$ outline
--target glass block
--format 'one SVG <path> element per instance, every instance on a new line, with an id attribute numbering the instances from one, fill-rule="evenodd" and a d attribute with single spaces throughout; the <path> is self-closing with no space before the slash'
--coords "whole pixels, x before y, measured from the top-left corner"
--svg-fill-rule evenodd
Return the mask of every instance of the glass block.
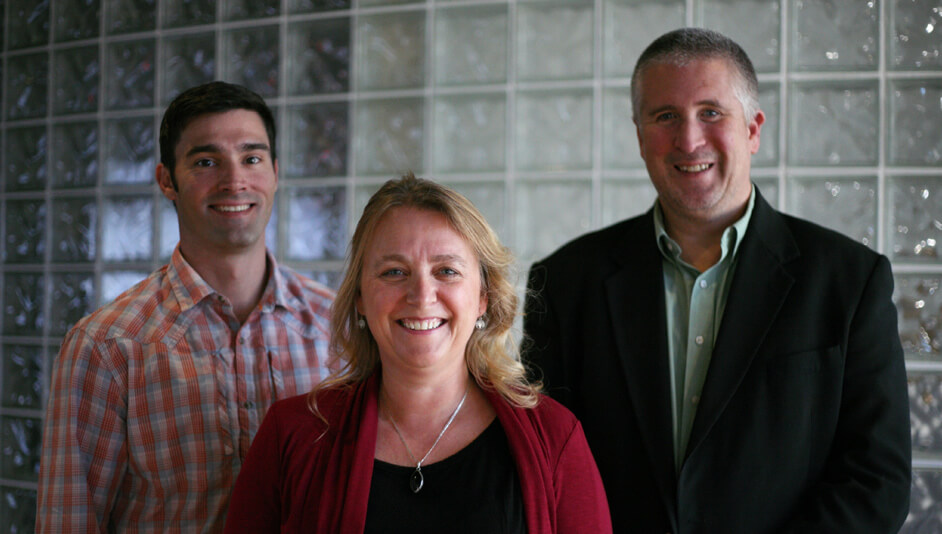
<path id="1" fill-rule="evenodd" d="M 44 352 L 41 346 L 31 345 L 9 345 L 3 345 L 3 389 L 2 406 L 12 408 L 40 409 L 42 405 L 42 388 L 44 361 Z"/>
<path id="2" fill-rule="evenodd" d="M 625 87 L 604 88 L 603 99 L 602 128 L 602 154 L 603 168 L 610 169 L 644 168 L 645 164 L 641 157 L 635 124 L 632 120 L 632 115 L 630 89 Z"/>
<path id="3" fill-rule="evenodd" d="M 46 126 L 31 126 L 27 127 L 8 129 L 5 138 L 5 170 L 4 175 L 6 191 L 35 191 L 45 189 L 47 178 L 47 158 L 48 142 Z"/>
<path id="4" fill-rule="evenodd" d="M 888 68 L 899 70 L 937 70 L 942 67 L 942 18 L 942 4 L 932 0 L 890 0 L 889 4 L 888 33 L 888 52 L 887 56 Z"/>
<path id="5" fill-rule="evenodd" d="M 911 431 L 913 450 L 916 453 L 942 457 L 942 373 L 909 373 L 908 384 L 910 407 Z"/>
<path id="6" fill-rule="evenodd" d="M 4 274 L 3 287 L 3 333 L 7 335 L 30 336 L 38 336 L 42 335 L 44 319 L 42 308 L 44 292 L 44 280 L 42 275 L 33 273 L 12 273 L 8 272 Z"/>
<path id="7" fill-rule="evenodd" d="M 18 21 L 5 26 L 8 34 L 8 43 L 9 49 L 23 48 L 45 44 L 49 41 L 50 13 L 50 0 L 8 0 L 10 21 Z"/>
<path id="8" fill-rule="evenodd" d="M 875 249 L 875 236 L 877 205 L 876 193 L 877 187 L 876 178 L 808 177 L 790 177 L 788 189 L 789 212 L 842 233 L 854 240 Z"/>
<path id="9" fill-rule="evenodd" d="M 108 271 L 103 273 L 102 272 L 100 285 L 101 303 L 103 305 L 111 302 L 121 294 L 135 285 L 147 277 L 149 273 L 141 271 Z"/>
<path id="10" fill-rule="evenodd" d="M 58 198 L 53 200 L 52 216 L 53 220 L 53 242 L 52 259 L 56 262 L 89 262 L 94 260 L 96 252 L 96 236 L 95 232 L 97 215 L 96 202 L 94 197 L 81 197 L 77 198 Z"/>
<path id="11" fill-rule="evenodd" d="M 2 490 L 2 502 L 0 502 L 0 525 L 4 531 L 13 534 L 26 534 L 35 532 L 35 520 L 37 501 L 37 491 L 3 486 Z"/>
<path id="12" fill-rule="evenodd" d="M 318 12 L 342 9 L 347 9 L 351 7 L 351 0 L 288 0 L 288 11 L 293 14 L 313 12 Z"/>
<path id="13" fill-rule="evenodd" d="M 424 2 L 424 0 L 359 0 L 358 5 L 361 6 L 374 6 L 397 5 L 415 3 Z"/>
<path id="14" fill-rule="evenodd" d="M 100 30 L 100 0 L 56 0 L 53 5 L 55 21 L 55 40 L 58 42 L 97 37 Z"/>
<path id="15" fill-rule="evenodd" d="M 156 49 L 154 38 L 145 40 L 114 42 L 108 45 L 106 71 L 106 107 L 112 110 L 152 107 L 154 103 Z"/>
<path id="16" fill-rule="evenodd" d="M 286 156 L 281 158 L 280 170 L 285 176 L 292 177 L 317 176 L 334 176 L 347 174 L 347 166 L 349 135 L 348 126 L 348 103 L 344 102 L 311 104 L 288 107 L 287 117 Z"/>
<path id="17" fill-rule="evenodd" d="M 779 185 L 777 177 L 762 177 L 760 178 L 754 178 L 753 181 L 754 185 L 759 189 L 764 198 L 773 208 L 782 209 L 779 205 Z"/>
<path id="18" fill-rule="evenodd" d="M 278 92 L 279 33 L 278 26 L 244 28 L 228 31 L 225 36 L 226 48 L 226 80 L 243 85 L 265 97 L 276 97 Z"/>
<path id="19" fill-rule="evenodd" d="M 607 180 L 602 182 L 602 210 L 601 217 L 603 226 L 607 226 L 617 222 L 643 213 L 651 209 L 657 196 L 657 192 L 649 180 Z"/>
<path id="20" fill-rule="evenodd" d="M 105 125 L 106 142 L 104 160 L 105 172 L 103 178 L 104 183 L 113 184 L 149 183 L 154 180 L 156 144 L 154 120 L 150 117 L 141 117 L 126 119 L 107 119 Z"/>
<path id="21" fill-rule="evenodd" d="M 841 82 L 823 83 L 809 82 L 805 83 L 793 83 L 790 88 L 789 101 L 788 162 L 797 165 L 876 165 L 878 148 L 878 91 L 876 82 Z"/>
<path id="22" fill-rule="evenodd" d="M 346 227 L 346 196 L 344 187 L 310 189 L 294 188 L 288 196 L 289 202 L 289 215 L 287 235 L 287 251 L 289 260 L 314 260 L 343 259 L 347 242 Z"/>
<path id="23" fill-rule="evenodd" d="M 288 49 L 292 51 L 286 59 L 289 93 L 293 95 L 345 92 L 349 90 L 350 62 L 350 18 L 335 18 L 290 24 L 288 30 Z"/>
<path id="24" fill-rule="evenodd" d="M 281 0 L 227 0 L 223 6 L 224 12 L 224 16 L 226 20 L 240 20 L 255 19 L 279 15 Z"/>
<path id="25" fill-rule="evenodd" d="M 6 71 L 6 119 L 24 119 L 45 117 L 47 110 L 48 61 L 48 53 L 40 53 L 8 57 Z"/>
<path id="26" fill-rule="evenodd" d="M 570 0 L 563 2 L 531 2 L 518 4 L 516 38 L 517 54 L 516 61 L 517 77 L 521 80 L 550 80 L 591 78 L 593 73 L 594 24 L 593 1 Z"/>
<path id="27" fill-rule="evenodd" d="M 179 240 L 179 225 L 176 211 L 172 203 L 164 198 L 160 203 L 160 217 L 159 221 L 160 227 L 160 239 L 159 243 L 160 261 L 168 261 L 177 245 Z"/>
<path id="28" fill-rule="evenodd" d="M 120 261 L 146 260 L 151 258 L 153 197 L 148 196 L 126 196 L 109 198 L 104 202 L 102 218 L 102 240 L 101 251 L 103 259 L 110 262 Z"/>
<path id="29" fill-rule="evenodd" d="M 60 50 L 54 53 L 55 77 L 54 99 L 53 110 L 55 114 L 65 114 L 97 111 L 99 102 L 99 79 L 101 71 L 99 59 L 99 51 L 97 45 L 77 48 Z"/>
<path id="30" fill-rule="evenodd" d="M 45 250 L 46 206 L 44 200 L 7 200 L 6 213 L 4 263 L 43 263 Z"/>
<path id="31" fill-rule="evenodd" d="M 578 90 L 526 92 L 518 93 L 516 135 L 516 164 L 518 169 L 531 170 L 557 170 L 590 168 L 592 164 L 592 135 L 593 99 L 591 90 Z"/>
<path id="32" fill-rule="evenodd" d="M 161 99 L 163 104 L 168 104 L 179 94 L 188 88 L 216 80 L 216 65 L 215 36 L 213 32 L 197 34 L 191 34 L 163 39 L 162 46 L 164 67 L 162 73 Z"/>
<path id="33" fill-rule="evenodd" d="M 107 9 L 105 27 L 108 34 L 116 34 L 154 30 L 156 26 L 157 14 L 157 0 L 106 0 Z"/>
<path id="34" fill-rule="evenodd" d="M 910 503 L 910 512 L 898 534 L 930 534 L 942 532 L 942 470 L 914 469 L 913 474 Z"/>
<path id="35" fill-rule="evenodd" d="M 890 81 L 888 104 L 889 109 L 888 158 L 891 164 L 904 165 L 942 165 L 942 138 L 939 134 L 939 126 L 942 122 L 942 80 L 924 80 Z"/>
<path id="36" fill-rule="evenodd" d="M 753 164 L 757 166 L 774 166 L 778 164 L 779 140 L 779 87 L 778 83 L 760 84 L 759 99 L 759 105 L 765 116 L 765 121 L 760 130 L 760 145 L 759 149 L 752 159 Z"/>
<path id="37" fill-rule="evenodd" d="M 775 72 L 779 71 L 780 45 L 781 3 L 776 0 L 707 0 L 702 4 L 703 14 L 703 26 L 717 31 L 736 41 L 748 54 L 757 72 Z"/>
<path id="38" fill-rule="evenodd" d="M 74 324 L 95 309 L 95 298 L 94 275 L 90 272 L 86 273 L 78 272 L 71 272 L 67 273 L 54 273 L 51 277 L 51 304 L 49 314 L 51 335 L 65 335 Z"/>
<path id="39" fill-rule="evenodd" d="M 0 421 L 2 428 L 2 449 L 0 449 L 0 476 L 9 479 L 28 481 L 37 481 L 38 477 L 42 431 L 42 419 L 21 417 L 1 416 Z"/>
<path id="40" fill-rule="evenodd" d="M 451 96 L 436 98 L 434 106 L 434 127 L 433 144 L 434 170 L 442 172 L 471 172 L 502 171 L 505 167 L 506 133 L 506 95 L 502 92 L 494 94 Z"/>
<path id="41" fill-rule="evenodd" d="M 164 12 L 163 25 L 166 27 L 179 27 L 203 24 L 210 24 L 216 21 L 216 0 L 165 0 L 160 2 Z"/>
<path id="42" fill-rule="evenodd" d="M 503 181 L 495 182 L 449 182 L 444 183 L 471 201 L 482 214 L 503 243 L 508 243 L 512 237 L 505 216 L 506 193 Z"/>
<path id="43" fill-rule="evenodd" d="M 62 123 L 58 124 L 53 128 L 53 188 L 64 188 L 87 187 L 96 185 L 98 174 L 98 133 L 97 122 Z"/>
<path id="44" fill-rule="evenodd" d="M 421 98 L 396 99 L 362 100 L 358 102 L 354 134 L 356 166 L 358 174 L 401 174 L 409 170 L 418 172 L 423 168 L 424 102 Z"/>
<path id="45" fill-rule="evenodd" d="M 425 79 L 425 11 L 411 11 L 406 13 L 385 14 L 359 17 L 358 21 L 355 51 L 357 55 L 355 63 L 358 90 L 401 89 L 423 87 Z"/>
<path id="46" fill-rule="evenodd" d="M 457 85 L 499 83 L 506 81 L 508 46 L 507 38 L 508 20 L 507 5 L 476 6 L 464 8 L 440 9 L 436 15 L 436 44 L 434 48 L 435 79 L 437 84 L 448 85 Z"/>
<path id="47" fill-rule="evenodd" d="M 879 2 L 875 0 L 863 2 L 859 0 L 831 0 L 826 2 L 802 0 L 793 0 L 791 14 L 794 37 L 791 41 L 790 65 L 792 69 L 805 71 L 822 70 L 873 70 L 877 68 L 879 56 Z"/>
<path id="48" fill-rule="evenodd" d="M 516 247 L 518 259 L 523 260 L 537 259 L 545 256 L 563 244 L 589 230 L 591 225 L 591 182 L 587 180 L 583 181 L 555 181 L 543 180 L 538 182 L 518 182 L 517 187 L 515 217 L 517 222 Z"/>
<path id="49" fill-rule="evenodd" d="M 923 360 L 942 360 L 942 289 L 942 277 L 928 274 L 908 274 L 895 276 L 894 299 L 898 313 L 899 331 L 903 348 L 908 358 Z"/>
<path id="50" fill-rule="evenodd" d="M 630 76 L 641 53 L 652 41 L 667 31 L 685 26 L 685 0 L 605 0 L 603 10 L 603 58 L 605 75 L 609 77 L 625 77 Z"/>
<path id="51" fill-rule="evenodd" d="M 332 289 L 336 292 L 339 288 L 344 276 L 344 272 L 340 271 L 333 271 L 317 270 L 317 271 L 302 273 L 304 274 L 313 280 L 326 286 L 327 287 Z"/>
<path id="52" fill-rule="evenodd" d="M 942 177 L 934 176 L 920 176 L 914 177 L 894 176 L 887 179 L 887 192 L 889 197 L 888 246 L 892 258 L 897 260 L 914 261 L 924 263 L 940 263 L 940 241 L 942 241 Z"/>

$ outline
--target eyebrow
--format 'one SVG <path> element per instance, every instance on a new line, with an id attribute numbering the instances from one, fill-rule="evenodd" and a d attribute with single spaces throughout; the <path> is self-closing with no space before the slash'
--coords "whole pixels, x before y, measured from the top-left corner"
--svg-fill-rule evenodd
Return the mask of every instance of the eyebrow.
<path id="1" fill-rule="evenodd" d="M 441 254 L 430 257 L 430 260 L 434 263 L 450 262 L 459 264 L 463 266 L 467 263 L 462 256 L 455 254 Z M 406 258 L 400 254 L 388 254 L 379 258 L 375 263 L 377 265 L 389 261 L 396 261 L 406 263 Z"/>
<path id="2" fill-rule="evenodd" d="M 212 143 L 198 145 L 193 147 L 185 153 L 185 157 L 189 157 L 196 154 L 203 153 L 221 153 L 222 149 L 219 145 Z M 237 146 L 241 153 L 261 150 L 270 152 L 269 144 L 258 142 L 247 142 Z"/>

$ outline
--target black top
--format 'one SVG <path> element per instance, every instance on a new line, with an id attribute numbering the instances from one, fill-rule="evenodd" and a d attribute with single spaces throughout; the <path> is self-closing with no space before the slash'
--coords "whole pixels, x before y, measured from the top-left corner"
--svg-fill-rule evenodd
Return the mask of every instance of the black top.
<path id="1" fill-rule="evenodd" d="M 457 453 L 441 461 L 421 467 L 424 485 L 418 493 L 413 493 L 410 487 L 410 479 L 416 468 L 395 465 L 378 460 L 374 462 L 366 519 L 365 533 L 446 533 L 450 534 L 473 533 L 518 534 L 526 532 L 523 501 L 515 464 L 501 425 L 496 419 L 469 445 Z"/>

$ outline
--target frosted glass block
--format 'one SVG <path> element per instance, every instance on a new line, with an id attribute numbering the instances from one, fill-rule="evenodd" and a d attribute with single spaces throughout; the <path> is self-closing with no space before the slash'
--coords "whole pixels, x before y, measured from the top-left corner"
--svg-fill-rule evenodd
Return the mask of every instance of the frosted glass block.
<path id="1" fill-rule="evenodd" d="M 115 42 L 108 45 L 106 69 L 106 107 L 111 110 L 152 107 L 154 102 L 156 52 L 154 39 Z"/>
<path id="2" fill-rule="evenodd" d="M 99 51 L 97 45 L 78 48 L 60 50 L 54 53 L 55 77 L 54 99 L 53 110 L 55 114 L 64 114 L 97 111 L 99 102 L 99 79 L 101 71 L 99 59 Z"/>
<path id="3" fill-rule="evenodd" d="M 100 24 L 100 0 L 57 0 L 53 3 L 55 22 L 55 38 L 57 42 L 91 38 L 98 36 Z"/>
<path id="4" fill-rule="evenodd" d="M 518 80 L 549 80 L 591 78 L 593 73 L 594 15 L 592 1 L 570 0 L 563 2 L 530 2 L 518 4 L 516 37 L 517 53 L 516 66 Z"/>
<path id="5" fill-rule="evenodd" d="M 159 220 L 160 228 L 159 252 L 161 261 L 168 261 L 179 241 L 179 225 L 176 211 L 173 205 L 169 200 L 164 199 L 160 201 L 160 216 Z"/>
<path id="6" fill-rule="evenodd" d="M 0 502 L 0 521 L 3 531 L 11 534 L 30 533 L 35 532 L 35 521 L 37 501 L 36 491 L 19 488 L 3 487 Z"/>
<path id="7" fill-rule="evenodd" d="M 518 182 L 517 188 L 515 217 L 517 222 L 516 249 L 518 258 L 522 260 L 542 258 L 563 244 L 589 230 L 591 223 L 591 185 L 590 181 L 552 181 L 544 180 L 539 182 Z"/>
<path id="8" fill-rule="evenodd" d="M 889 69 L 906 70 L 939 69 L 942 65 L 942 15 L 942 4 L 934 0 L 890 0 L 889 5 L 888 34 L 888 49 L 887 60 Z"/>
<path id="9" fill-rule="evenodd" d="M 913 451 L 934 456 L 942 456 L 942 374 L 936 373 L 909 373 L 908 388 L 910 403 L 911 432 Z"/>
<path id="10" fill-rule="evenodd" d="M 703 4 L 703 26 L 721 33 L 734 40 L 747 52 L 757 72 L 775 72 L 779 71 L 780 45 L 781 3 L 775 0 L 707 0 Z"/>
<path id="11" fill-rule="evenodd" d="M 761 193 L 766 201 L 774 208 L 781 209 L 778 202 L 779 188 L 778 179 L 774 177 L 753 178 L 753 182 L 756 187 Z"/>
<path id="12" fill-rule="evenodd" d="M 905 177 L 896 176 L 887 178 L 887 190 L 889 197 L 889 222 L 887 226 L 890 253 L 893 259 L 933 263 L 939 263 L 939 249 L 942 238 L 942 178 L 937 176 Z"/>
<path id="13" fill-rule="evenodd" d="M 80 197 L 78 198 L 60 198 L 54 199 L 52 208 L 53 240 L 52 259 L 56 262 L 89 262 L 94 260 L 96 252 L 96 236 L 95 232 L 97 216 L 95 197 Z"/>
<path id="14" fill-rule="evenodd" d="M 422 98 L 405 98 L 401 99 L 360 100 L 357 107 L 354 133 L 356 166 L 358 174 L 401 174 L 410 170 L 418 173 L 423 168 L 424 102 Z"/>
<path id="15" fill-rule="evenodd" d="M 157 15 L 156 0 L 106 0 L 106 31 L 110 34 L 117 34 L 153 30 L 156 26 Z"/>
<path id="16" fill-rule="evenodd" d="M 101 296 L 101 304 L 103 305 L 111 302 L 123 293 L 147 277 L 149 273 L 141 271 L 108 271 L 101 274 L 101 284 L 99 289 Z"/>
<path id="17" fill-rule="evenodd" d="M 447 85 L 461 85 L 505 82 L 507 75 L 508 44 L 507 40 L 508 18 L 507 5 L 489 5 L 464 8 L 441 9 L 436 13 L 435 79 L 438 84 Z"/>
<path id="18" fill-rule="evenodd" d="M 876 165 L 878 148 L 878 91 L 876 82 L 846 82 L 818 83 L 793 83 L 790 88 L 789 101 L 788 162 L 797 165 Z"/>
<path id="19" fill-rule="evenodd" d="M 942 276 L 927 275 L 899 275 L 895 276 L 894 299 L 898 313 L 900 338 L 907 357 L 922 360 L 942 360 L 942 286 Z"/>
<path id="20" fill-rule="evenodd" d="M 216 61 L 215 36 L 213 32 L 197 34 L 191 34 L 163 39 L 162 45 L 162 59 L 163 63 L 161 99 L 164 104 L 169 104 L 175 97 L 188 88 L 216 80 Z"/>
<path id="21" fill-rule="evenodd" d="M 107 199 L 103 204 L 102 225 L 102 256 L 105 261 L 122 261 L 145 260 L 150 259 L 151 255 L 152 235 L 152 213 L 153 199 L 151 195 L 132 197 L 115 197 Z"/>
<path id="22" fill-rule="evenodd" d="M 411 11 L 403 13 L 363 16 L 358 18 L 355 69 L 359 90 L 401 89 L 423 87 L 425 79 L 425 11 Z"/>
<path id="23" fill-rule="evenodd" d="M 636 128 L 632 118 L 630 90 L 628 87 L 605 88 L 603 95 L 602 132 L 602 148 L 603 168 L 611 169 L 643 168 L 645 164 L 640 154 Z"/>
<path id="24" fill-rule="evenodd" d="M 434 121 L 433 150 L 435 170 L 441 172 L 469 172 L 502 171 L 505 167 L 506 133 L 506 105 L 504 93 L 493 94 L 441 97 L 437 98 L 434 105 Z"/>
<path id="25" fill-rule="evenodd" d="M 17 21 L 7 25 L 6 30 L 8 34 L 8 45 L 9 49 L 23 48 L 45 44 L 49 41 L 50 0 L 8 0 L 10 21 Z"/>
<path id="26" fill-rule="evenodd" d="M 44 190 L 47 179 L 47 162 L 48 139 L 45 126 L 31 126 L 20 128 L 12 128 L 8 130 L 5 139 L 5 159 L 4 178 L 6 191 L 29 191 Z"/>
<path id="27" fill-rule="evenodd" d="M 905 165 L 942 165 L 942 138 L 939 134 L 942 123 L 942 80 L 909 80 L 907 81 L 890 81 L 889 106 L 888 159 L 892 164 Z"/>
<path id="28" fill-rule="evenodd" d="M 854 240 L 875 249 L 875 235 L 877 206 L 876 193 L 877 185 L 875 177 L 859 178 L 817 177 L 790 177 L 789 182 L 789 211 L 801 217 L 842 233 Z"/>
<path id="29" fill-rule="evenodd" d="M 37 418 L 2 416 L 0 420 L 0 427 L 2 427 L 0 455 L 0 476 L 10 479 L 35 482 L 38 478 L 42 431 L 42 420 Z"/>
<path id="30" fill-rule="evenodd" d="M 256 19 L 266 17 L 270 17 L 278 15 L 280 11 L 281 0 L 227 0 L 223 7 L 224 11 L 224 16 L 226 20 L 239 20 Z"/>
<path id="31" fill-rule="evenodd" d="M 601 217 L 603 226 L 607 226 L 617 222 L 643 213 L 652 208 L 657 196 L 657 192 L 649 180 L 607 180 L 602 182 L 602 210 Z"/>
<path id="32" fill-rule="evenodd" d="M 347 242 L 346 227 L 345 191 L 343 187 L 327 188 L 310 189 L 294 188 L 289 195 L 289 214 L 287 240 L 288 260 L 314 260 L 343 259 Z"/>
<path id="33" fill-rule="evenodd" d="M 47 109 L 48 61 L 47 52 L 8 57 L 6 71 L 6 89 L 5 93 L 6 103 L 6 119 L 24 119 L 45 117 Z"/>
<path id="34" fill-rule="evenodd" d="M 339 271 L 316 271 L 303 273 L 313 280 L 324 285 L 329 288 L 333 289 L 335 291 L 339 290 L 340 285 L 343 279 L 344 273 Z"/>
<path id="35" fill-rule="evenodd" d="M 286 58 L 286 65 L 288 77 L 288 92 L 293 95 L 345 92 L 349 90 L 350 62 L 350 18 L 335 18 L 291 24 L 288 29 L 288 49 L 292 51 Z"/>
<path id="36" fill-rule="evenodd" d="M 753 165 L 758 166 L 774 166 L 778 164 L 779 128 L 779 85 L 775 84 L 760 85 L 759 100 L 759 105 L 765 116 L 765 121 L 760 130 L 760 145 L 759 149 L 752 159 Z"/>
<path id="37" fill-rule="evenodd" d="M 92 273 L 82 273 L 70 272 L 68 273 L 54 273 L 51 278 L 51 304 L 49 312 L 51 335 L 65 335 L 76 322 L 95 309 L 95 300 L 94 278 Z"/>
<path id="38" fill-rule="evenodd" d="M 910 512 L 898 534 L 929 534 L 942 532 L 942 471 L 932 470 L 914 469 L 913 474 L 910 503 Z"/>
<path id="39" fill-rule="evenodd" d="M 2 406 L 12 408 L 40 409 L 42 405 L 42 388 L 44 361 L 44 354 L 41 346 L 29 345 L 3 345 L 3 389 Z"/>
<path id="40" fill-rule="evenodd" d="M 105 123 L 106 140 L 104 161 L 105 171 L 102 182 L 109 184 L 149 183 L 154 180 L 156 144 L 154 120 L 150 117 L 141 117 L 128 119 L 108 119 Z"/>
<path id="41" fill-rule="evenodd" d="M 817 1 L 793 0 L 791 12 L 794 37 L 791 42 L 790 67 L 796 70 L 876 70 L 879 57 L 879 21 L 880 7 L 878 1 L 842 0 Z"/>
<path id="42" fill-rule="evenodd" d="M 288 6 L 289 12 L 293 14 L 300 13 L 317 12 L 351 8 L 351 0 L 288 0 Z"/>
<path id="43" fill-rule="evenodd" d="M 178 27 L 205 24 L 210 24 L 216 21 L 216 0 L 164 0 L 159 2 L 164 10 L 164 16 L 163 23 L 164 27 Z"/>
<path id="44" fill-rule="evenodd" d="M 590 168 L 592 164 L 592 110 L 593 100 L 591 90 L 578 90 L 525 92 L 518 93 L 517 106 L 516 145 L 516 163 L 518 169 L 533 170 L 554 170 Z"/>
<path id="45" fill-rule="evenodd" d="M 277 25 L 262 27 L 244 28 L 228 31 L 225 37 L 226 45 L 226 80 L 243 85 L 264 97 L 274 97 L 278 94 L 279 41 Z"/>
<path id="46" fill-rule="evenodd" d="M 99 146 L 97 121 L 72 123 L 61 123 L 53 127 L 53 187 L 57 189 L 64 188 L 87 187 L 96 185 L 98 173 L 98 152 Z"/>
<path id="47" fill-rule="evenodd" d="M 361 6 L 375 6 L 396 5 L 409 4 L 413 3 L 424 2 L 424 0 L 359 0 L 358 5 Z"/>
<path id="48" fill-rule="evenodd" d="M 685 0 L 605 0 L 603 10 L 603 58 L 605 75 L 609 77 L 626 77 L 630 76 L 641 53 L 652 41 L 667 31 L 685 26 Z"/>
<path id="49" fill-rule="evenodd" d="M 45 250 L 46 206 L 44 200 L 8 200 L 6 206 L 6 214 L 4 258 L 4 263 L 43 263 Z"/>
<path id="50" fill-rule="evenodd" d="M 44 292 L 44 280 L 41 274 L 27 273 L 16 273 L 6 272 L 3 277 L 3 333 L 7 335 L 30 336 L 40 336 L 45 322 L 42 309 Z"/>
<path id="51" fill-rule="evenodd" d="M 300 105 L 288 107 L 287 117 L 286 156 L 281 158 L 280 170 L 287 177 L 334 176 L 347 174 L 347 166 L 349 135 L 348 126 L 348 103 L 344 102 Z"/>
<path id="52" fill-rule="evenodd" d="M 504 244 L 508 243 L 511 237 L 505 216 L 506 210 L 506 193 L 503 181 L 486 183 L 476 182 L 459 182 L 441 181 L 446 185 L 470 200 L 482 214 Z"/>

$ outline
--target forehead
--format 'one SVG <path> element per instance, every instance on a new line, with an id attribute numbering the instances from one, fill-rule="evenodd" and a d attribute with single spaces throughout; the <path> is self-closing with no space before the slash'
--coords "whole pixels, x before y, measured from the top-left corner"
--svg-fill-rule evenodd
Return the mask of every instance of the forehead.
<path id="1" fill-rule="evenodd" d="M 367 256 L 371 256 L 414 251 L 421 251 L 435 254 L 442 253 L 468 255 L 473 256 L 472 248 L 468 242 L 450 223 L 446 216 L 436 211 L 410 207 L 394 207 L 381 216 L 376 225 L 372 236 L 368 241 L 365 251 Z"/>
<path id="2" fill-rule="evenodd" d="M 248 142 L 269 144 L 268 134 L 261 116 L 255 111 L 243 109 L 233 109 L 225 111 L 201 114 L 188 121 L 181 131 L 179 140 L 175 148 L 178 152 L 183 151 L 190 146 L 208 144 L 243 143 Z"/>
<path id="3" fill-rule="evenodd" d="M 654 63 L 647 67 L 641 79 L 640 87 L 642 108 L 667 105 L 679 105 L 704 100 L 710 100 L 720 102 L 731 102 L 736 100 L 736 91 L 739 81 L 738 72 L 731 62 L 722 58 L 699 58 L 680 63 L 664 62 Z"/>

